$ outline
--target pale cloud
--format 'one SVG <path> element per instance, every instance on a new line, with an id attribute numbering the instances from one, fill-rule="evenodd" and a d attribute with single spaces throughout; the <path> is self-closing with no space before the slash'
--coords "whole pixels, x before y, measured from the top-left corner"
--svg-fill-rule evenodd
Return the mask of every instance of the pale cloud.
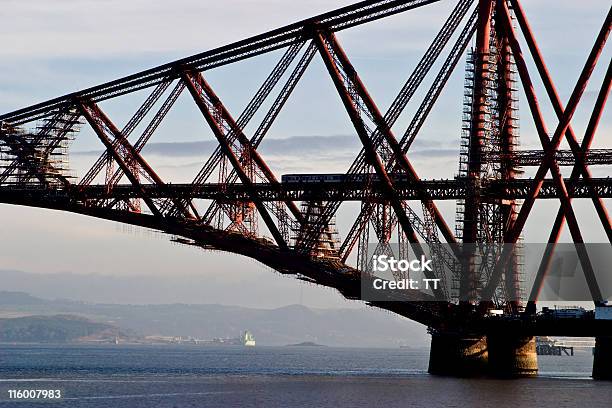
<path id="1" fill-rule="evenodd" d="M 172 54 L 197 50 L 201 51 L 281 26 L 299 19 L 352 3 L 346 0 L 297 2 L 290 3 L 278 0 L 248 1 L 241 0 L 207 1 L 194 0 L 164 1 L 136 0 L 35 0 L 29 1 L 5 0 L 0 11 L 0 19 L 3 23 L 0 29 L 0 41 L 3 45 L 2 54 L 7 56 L 32 57 L 99 57 L 151 52 Z"/>
<path id="2" fill-rule="evenodd" d="M 278 175 L 292 173 L 345 173 L 361 150 L 361 145 L 356 135 L 333 135 L 331 136 L 294 136 L 281 139 L 275 138 L 265 139 L 258 151 L 273 171 Z M 149 143 L 143 150 L 143 154 L 150 163 L 155 163 L 155 168 L 164 168 L 169 170 L 167 174 L 176 177 L 165 181 L 191 180 L 209 157 L 209 153 L 219 144 L 213 140 L 195 142 Z M 409 155 L 416 165 L 428 162 L 426 176 L 442 177 L 446 166 L 440 163 L 433 170 L 431 159 L 455 159 L 459 150 L 452 141 L 416 139 L 411 147 Z M 72 156 L 79 163 L 93 164 L 93 158 L 99 156 L 100 150 L 73 152 Z"/>
<path id="3" fill-rule="evenodd" d="M 4 45 L 1 52 L 4 57 L 34 58 L 102 57 L 153 53 L 176 54 L 202 51 L 253 35 L 336 8 L 351 4 L 351 0 L 313 0 L 306 2 L 275 0 L 227 0 L 221 1 L 181 0 L 172 1 L 150 0 L 4 0 L 0 12 L 0 42 Z M 385 23 L 366 32 L 361 28 L 354 29 L 351 35 L 359 44 L 366 42 L 379 45 L 374 50 L 423 49 L 422 40 L 430 37 L 428 31 L 442 22 L 447 12 L 457 2 L 448 0 L 405 13 L 406 16 L 388 18 Z M 569 41 L 577 41 L 574 30 L 558 30 L 558 25 L 581 19 L 582 24 L 597 25 L 598 18 L 605 14 L 604 2 L 597 0 L 559 2 L 549 0 L 525 3 L 525 10 L 533 17 L 534 27 L 545 32 L 553 32 Z M 392 34 L 383 41 L 379 41 L 379 35 Z M 397 35 L 411 30 L 412 35 L 405 37 Z"/>

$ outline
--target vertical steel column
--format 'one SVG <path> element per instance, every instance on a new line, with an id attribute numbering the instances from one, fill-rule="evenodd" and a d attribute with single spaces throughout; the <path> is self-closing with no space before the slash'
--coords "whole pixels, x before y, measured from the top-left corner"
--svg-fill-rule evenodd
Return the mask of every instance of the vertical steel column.
<path id="1" fill-rule="evenodd" d="M 489 50 L 491 27 L 492 0 L 479 0 L 476 39 L 476 48 L 474 65 L 475 69 L 471 126 L 469 141 L 468 166 L 468 174 L 463 231 L 463 238 L 464 248 L 463 260 L 460 280 L 459 297 L 462 302 L 472 302 L 476 301 L 479 279 L 477 268 L 475 264 L 476 250 L 474 243 L 478 242 L 478 237 L 480 218 L 481 195 L 480 190 L 481 168 L 481 152 L 485 137 L 485 130 L 488 118 L 486 108 L 486 85 L 489 78 Z"/>
<path id="2" fill-rule="evenodd" d="M 517 127 L 515 113 L 514 99 L 513 57 L 507 34 L 503 29 L 503 23 L 498 20 L 503 12 L 504 1 L 496 1 L 495 8 L 496 31 L 495 31 L 498 56 L 497 67 L 497 101 L 499 121 L 499 134 L 501 159 L 499 166 L 500 179 L 508 183 L 516 178 L 516 156 L 515 152 L 516 136 L 515 131 Z M 520 294 L 520 271 L 516 251 L 504 273 L 506 296 L 506 300 L 513 312 L 517 312 L 521 303 Z M 518 209 L 515 198 L 509 199 L 498 199 L 498 209 L 500 216 L 498 227 L 501 231 L 502 239 L 509 227 L 515 222 Z"/>

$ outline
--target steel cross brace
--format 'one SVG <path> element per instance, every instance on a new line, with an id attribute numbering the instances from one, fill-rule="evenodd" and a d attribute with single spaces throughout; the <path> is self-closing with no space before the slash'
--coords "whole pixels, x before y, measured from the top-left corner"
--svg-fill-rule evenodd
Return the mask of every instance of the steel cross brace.
<path id="1" fill-rule="evenodd" d="M 122 168 L 125 173 L 127 168 L 132 175 L 133 179 L 138 180 L 139 170 L 149 181 L 163 189 L 166 185 L 153 169 L 130 143 L 109 118 L 102 111 L 97 104 L 90 101 L 81 102 L 82 110 L 88 114 L 93 120 L 88 120 L 98 135 L 102 134 L 106 140 L 110 141 L 104 132 L 103 125 L 109 130 L 116 140 L 119 140 L 119 145 L 111 145 L 117 156 L 121 156 L 119 148 L 120 147 L 125 156 L 122 160 L 124 164 Z M 174 198 L 170 198 L 181 210 L 181 215 L 186 218 L 191 218 L 191 215 L 186 207 L 181 205 L 178 200 Z M 158 214 L 161 214 L 160 208 L 156 206 Z"/>
<path id="2" fill-rule="evenodd" d="M 182 79 L 199 109 L 212 130 L 227 158 L 228 158 L 243 184 L 249 188 L 252 200 L 272 235 L 280 248 L 287 250 L 288 246 L 283 237 L 264 204 L 253 187 L 253 182 L 246 172 L 226 136 L 224 127 L 215 117 L 203 96 L 202 91 L 208 93 L 213 91 L 207 85 L 200 73 L 195 74 L 182 70 L 181 75 Z M 223 108 L 222 111 L 227 113 Z M 203 90 L 200 91 L 199 87 Z"/>
<path id="3" fill-rule="evenodd" d="M 16 135 L 10 133 L 16 129 L 9 125 L 8 126 L 8 132 L 1 128 L 0 129 L 0 138 L 4 139 L 5 143 L 17 157 L 19 162 L 24 163 L 28 168 L 41 183 L 47 184 L 47 178 L 45 174 L 41 174 L 36 158 L 36 148 L 30 143 Z M 72 185 L 67 178 L 60 174 L 56 174 L 52 176 L 56 178 L 62 183 L 64 187 L 68 188 Z M 9 176 L 8 173 L 3 181 Z"/>
<path id="4" fill-rule="evenodd" d="M 198 79 L 201 83 L 202 90 L 220 112 L 223 119 L 227 124 L 229 128 L 229 132 L 227 138 L 230 143 L 237 139 L 243 150 L 255 163 L 265 179 L 272 184 L 278 184 L 276 177 L 254 146 L 244 133 L 243 128 L 253 116 L 297 55 L 303 44 L 296 44 L 288 49 L 248 106 L 237 122 L 232 116 L 210 86 L 204 79 L 200 73 Z M 285 203 L 296 219 L 300 220 L 302 215 L 293 201 L 286 201 Z M 211 172 L 202 170 L 195 179 L 193 184 L 197 185 L 202 183 Z M 216 150 L 204 169 L 208 168 L 212 169 L 218 162 L 218 150 Z M 235 180 L 230 173 L 225 182 L 232 182 Z M 279 213 L 284 210 L 277 208 L 274 212 Z M 211 210 L 206 213 L 215 212 L 215 211 Z"/>
<path id="5" fill-rule="evenodd" d="M 590 181 L 591 175 L 586 165 L 585 156 L 589 151 L 590 146 L 610 90 L 611 70 L 612 63 L 608 69 L 585 133 L 581 146 L 579 146 L 570 123 L 565 134 L 576 160 L 570 179 L 572 181 L 577 180 L 582 172 L 584 179 Z M 525 14 L 518 0 L 510 0 L 511 4 L 535 63 L 557 116 L 561 120 L 564 109 L 535 39 Z M 551 260 L 554 250 L 554 245 L 549 245 L 546 250 L 530 295 L 529 301 L 536 301 Z M 612 244 L 612 229 L 606 208 L 601 198 L 596 196 L 592 200 L 598 215 L 608 239 Z M 561 207 L 557 214 L 548 242 L 550 244 L 554 244 L 558 241 L 565 219 L 565 215 Z"/>
<path id="6" fill-rule="evenodd" d="M 170 84 L 170 81 L 166 81 L 159 84 L 147 98 L 120 132 L 127 139 L 133 131 L 143 119 Z M 85 186 L 91 184 L 91 183 L 99 173 L 105 164 L 109 165 L 111 154 L 108 150 L 101 154 L 89 171 L 84 175 L 79 183 L 79 186 Z M 116 139 L 112 142 L 117 145 L 120 139 Z M 106 180 L 107 184 L 111 184 L 110 180 Z"/>
<path id="7" fill-rule="evenodd" d="M 570 180 L 577 180 L 581 174 L 588 183 L 591 179 L 591 175 L 586 165 L 584 156 L 588 153 L 592 140 L 610 89 L 610 65 L 593 111 L 581 147 L 577 142 L 571 125 L 569 125 L 565 134 L 575 157 L 575 165 L 571 174 Z M 563 114 L 563 107 L 534 37 L 524 12 L 518 1 L 513 0 L 511 4 L 523 33 L 554 109 L 560 121 Z M 558 241 L 565 219 L 565 212 L 560 208 L 555 219 L 549 238 L 547 247 L 541 263 L 529 298 L 530 303 L 536 301 L 554 252 L 554 244 Z M 595 196 L 592 200 L 601 223 L 610 242 L 612 243 L 612 230 L 608 214 L 601 197 Z"/>
<path id="8" fill-rule="evenodd" d="M 304 43 L 297 43 L 290 46 L 273 69 L 272 71 L 247 105 L 237 120 L 238 128 L 242 129 L 247 125 L 286 71 L 302 47 Z M 220 161 L 224 156 L 219 145 L 197 174 L 193 181 L 194 184 L 199 185 L 207 181 L 207 180 L 213 172 L 214 168 L 219 165 Z M 237 137 L 234 130 L 231 129 L 227 136 L 231 143 Z"/>
<path id="9" fill-rule="evenodd" d="M 240 127 L 207 82 L 202 77 L 202 89 L 213 103 L 221 112 L 221 116 L 227 123 L 231 131 L 236 135 L 237 139 L 246 155 L 257 165 L 257 169 L 261 172 L 264 178 L 270 184 L 278 186 L 279 182 L 262 157 L 253 146 Z M 294 216 L 298 219 L 302 216 L 299 210 L 293 201 L 286 200 L 285 203 Z M 276 212 L 279 214 L 285 210 L 278 208 Z"/>
<path id="10" fill-rule="evenodd" d="M 184 89 L 184 84 L 179 80 L 176 85 L 162 104 L 141 135 L 133 145 L 136 152 L 140 153 L 155 131 L 178 98 Z M 112 187 L 116 186 L 119 182 L 123 174 L 122 169 L 118 168 L 110 179 L 110 186 Z"/>
<path id="11" fill-rule="evenodd" d="M 516 35 L 512 26 L 508 11 L 503 21 L 507 34 L 527 96 L 531 111 L 546 154 L 545 159 L 537 171 L 529 197 L 524 202 L 516 220 L 508 232 L 505 242 L 510 243 L 516 242 L 522 230 L 541 187 L 546 173 L 550 169 L 558 188 L 563 210 L 567 219 L 574 242 L 579 243 L 583 242 L 577 222 L 570 203 L 566 188 L 554 159 L 554 155 L 567 128 L 590 76 L 603 49 L 609 33 L 612 16 L 612 8 L 608 14 L 573 91 L 566 108 L 553 135 L 552 140 L 548 139 L 537 100 Z M 504 247 L 491 278 L 481 293 L 482 299 L 486 301 L 490 299 L 501 277 L 501 272 L 510 258 L 511 253 Z M 596 302 L 601 300 L 601 293 L 595 280 L 588 256 L 580 244 L 577 249 L 593 298 Z M 507 7 L 503 8 L 507 11 Z"/>
<path id="12" fill-rule="evenodd" d="M 336 39 L 334 34 L 328 34 L 326 39 L 333 49 L 338 58 L 343 69 L 349 76 L 356 89 L 357 92 L 365 104 L 368 110 L 374 118 L 377 128 L 381 130 L 386 141 L 393 153 L 393 156 L 398 164 L 408 175 L 417 186 L 420 185 L 420 179 L 409 160 L 408 160 L 401 147 L 372 98 L 370 96 L 344 51 Z M 448 243 L 456 243 L 456 239 L 437 208 L 431 199 L 427 198 L 425 191 L 423 197 L 423 202 L 428 208 L 438 227 L 446 239 Z"/>
<path id="13" fill-rule="evenodd" d="M 424 99 L 418 109 L 404 135 L 400 141 L 404 154 L 406 154 L 425 120 L 460 58 L 475 30 L 475 21 L 477 13 L 477 9 L 475 9 L 453 47 Z M 340 249 L 341 259 L 346 260 L 355 244 L 359 236 L 369 219 L 372 212 L 372 206 L 368 205 L 363 207 L 361 211 L 344 241 Z M 423 233 L 417 227 L 417 231 L 428 240 L 437 239 L 437 231 L 433 231 L 432 237 Z M 394 160 L 387 164 L 387 171 L 393 171 L 399 169 Z M 414 219 L 418 218 L 417 214 L 413 212 L 411 208 L 406 205 L 405 210 L 411 212 Z M 424 216 L 431 219 L 431 214 L 427 208 L 424 208 Z M 393 126 L 395 115 L 387 120 L 388 125 Z M 426 55 L 423 59 L 432 60 Z M 396 223 L 396 220 L 392 220 L 391 223 Z M 385 119 L 390 115 L 386 114 Z M 361 151 L 360 156 L 364 155 Z"/>
<path id="14" fill-rule="evenodd" d="M 411 165 L 402 151 L 401 147 L 393 135 L 389 126 L 376 106 L 370 97 L 359 77 L 356 73 L 349 60 L 332 33 L 321 32 L 319 35 L 323 34 L 323 45 L 328 42 L 334 54 L 337 58 L 343 71 L 347 74 L 348 79 L 367 108 L 364 113 L 374 122 L 383 139 L 387 142 L 387 146 L 395 159 L 399 164 L 411 177 L 418 185 L 419 179 Z M 428 210 L 448 242 L 456 242 L 455 238 L 434 203 L 423 194 L 423 203 Z M 374 141 L 375 148 L 381 148 L 378 143 Z M 321 42 L 316 38 L 318 44 Z"/>
<path id="15" fill-rule="evenodd" d="M 118 151 L 117 147 L 107 135 L 104 129 L 105 125 L 115 137 L 116 140 L 120 134 L 119 130 L 117 129 L 97 106 L 94 102 L 82 101 L 78 105 L 83 115 L 112 156 L 122 169 L 130 181 L 139 191 L 142 195 L 143 199 L 153 214 L 158 217 L 163 217 L 154 201 L 146 192 L 143 188 L 137 175 L 133 171 Z"/>
<path id="16" fill-rule="evenodd" d="M 57 134 L 53 136 L 53 142 L 46 146 L 43 154 L 46 156 L 50 154 L 59 144 L 64 136 L 71 131 L 78 121 L 80 115 L 77 110 L 76 112 L 69 107 L 55 113 L 39 131 L 31 144 L 33 148 L 50 135 L 54 127 L 63 124 L 62 128 Z M 4 182 L 19 165 L 19 158 L 15 158 L 0 176 L 0 184 Z M 71 185 L 68 179 L 59 177 L 59 181 L 65 186 Z"/>
<path id="17" fill-rule="evenodd" d="M 549 73 L 524 12 L 520 4 L 517 0 L 511 0 L 511 3 L 529 49 L 557 116 L 561 120 L 564 109 L 556 88 Z M 588 168 L 585 162 L 585 154 L 587 154 L 593 137 L 594 129 L 586 134 L 581 146 L 580 146 L 570 123 L 565 133 L 566 138 L 575 157 L 576 161 L 572 174 L 572 178 L 579 177 L 581 172 L 584 179 L 588 181 L 592 177 Z M 592 200 L 609 241 L 612 243 L 612 227 L 603 201 L 598 197 L 594 197 Z M 560 208 L 551 235 L 551 237 L 558 234 L 565 218 Z M 597 122 L 607 96 L 607 91 L 602 99 L 595 108 L 594 111 L 600 110 L 599 115 L 596 116 Z M 507 6 L 504 6 L 504 15 L 507 13 Z M 594 123 L 595 128 L 598 123 Z"/>
<path id="18" fill-rule="evenodd" d="M 542 285 L 545 276 L 548 271 L 555 247 L 559 237 L 564 218 L 564 213 L 559 211 L 555 220 L 555 223 L 551 232 L 546 249 L 539 267 L 529 298 L 529 302 L 533 302 L 537 301 Z M 610 91 L 612 80 L 612 64 L 610 64 L 607 71 L 606 76 L 602 85 L 583 140 L 582 147 L 586 152 L 592 139 L 603 110 L 607 96 Z M 579 170 L 575 166 L 570 178 L 570 182 L 579 180 Z M 595 193 L 599 200 L 600 196 Z"/>
<path id="19" fill-rule="evenodd" d="M 424 254 L 412 225 L 405 212 L 401 201 L 397 197 L 393 181 L 389 176 L 373 142 L 370 138 L 365 124 L 359 112 L 357 103 L 344 83 L 340 70 L 333 57 L 331 51 L 325 41 L 330 35 L 325 36 L 319 31 L 315 37 L 315 42 L 331 77 L 365 150 L 366 157 L 375 170 L 394 210 L 405 235 L 415 245 L 414 249 L 417 256 Z M 356 85 L 361 82 L 354 69 L 348 72 L 357 88 L 356 90 L 362 98 L 369 98 L 363 86 Z M 368 106 L 369 110 L 378 119 L 382 121 L 382 116 L 373 102 L 369 99 Z M 436 297 L 443 298 L 439 288 L 435 293 Z M 428 277 L 436 278 L 430 273 L 426 273 Z"/>
<path id="20" fill-rule="evenodd" d="M 385 127 L 392 127 L 408 103 L 442 51 L 468 10 L 473 0 L 460 0 L 436 36 L 389 108 L 384 117 Z M 339 254 L 343 260 L 348 256 L 359 235 L 368 223 L 374 207 L 370 205 L 363 208 L 340 248 Z M 326 205 L 322 214 L 313 229 L 312 235 L 316 235 L 329 222 L 340 206 L 341 202 L 333 202 Z M 363 147 L 347 172 L 348 175 L 361 173 L 365 171 L 365 158 Z M 381 129 L 376 128 L 371 136 L 375 145 L 379 145 L 382 138 Z M 460 36 L 458 43 L 464 43 L 461 39 L 467 36 L 466 27 Z M 413 217 L 418 217 L 407 205 L 405 209 L 410 212 Z M 459 47 L 456 43 L 451 54 Z M 448 68 L 448 58 L 443 67 Z M 468 22 L 468 27 L 473 19 L 473 15 Z M 438 86 L 437 91 L 441 90 L 442 86 Z M 426 117 L 426 112 L 421 118 Z"/>
<path id="21" fill-rule="evenodd" d="M 314 56 L 316 52 L 316 46 L 311 42 L 295 67 L 261 122 L 259 126 L 250 139 L 250 143 L 253 149 L 257 149 L 260 144 L 296 86 Z M 211 206 L 207 211 L 202 218 L 205 222 L 210 223 L 214 217 L 218 208 Z M 247 113 L 254 110 L 248 106 L 237 121 L 238 125 L 245 124 L 251 119 Z M 299 225 L 303 224 L 304 218 L 299 210 L 295 211 L 297 207 L 293 210 L 289 207 L 293 214 Z M 235 182 L 238 178 L 236 172 L 233 170 L 226 180 L 229 184 Z M 289 225 L 287 225 L 283 224 L 283 232 L 289 240 Z M 213 155 L 207 163 L 210 169 L 208 173 L 212 172 L 212 163 L 216 163 Z M 284 212 L 276 215 L 286 219 L 287 224 L 293 223 Z M 269 78 L 264 83 L 260 89 L 260 91 L 266 87 L 266 82 L 277 75 L 273 71 Z M 197 177 L 193 184 L 200 184 Z M 257 100 L 257 94 L 250 104 Z M 282 59 L 275 70 L 283 63 Z"/>

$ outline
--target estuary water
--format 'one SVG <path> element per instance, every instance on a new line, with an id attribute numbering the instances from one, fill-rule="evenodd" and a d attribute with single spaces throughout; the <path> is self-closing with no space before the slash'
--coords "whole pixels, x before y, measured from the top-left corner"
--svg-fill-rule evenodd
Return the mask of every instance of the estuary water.
<path id="1" fill-rule="evenodd" d="M 517 380 L 461 379 L 435 377 L 427 374 L 428 349 L 364 349 L 317 347 L 162 346 L 132 346 L 122 345 L 86 346 L 0 345 L 0 407 L 111 407 L 115 408 L 194 407 L 461 407 L 612 407 L 612 383 L 596 382 L 590 378 L 592 360 L 591 351 L 579 351 L 574 357 L 540 356 L 540 374 L 538 378 Z M 10 399 L 9 390 L 37 390 L 61 390 L 62 399 L 56 400 Z"/>

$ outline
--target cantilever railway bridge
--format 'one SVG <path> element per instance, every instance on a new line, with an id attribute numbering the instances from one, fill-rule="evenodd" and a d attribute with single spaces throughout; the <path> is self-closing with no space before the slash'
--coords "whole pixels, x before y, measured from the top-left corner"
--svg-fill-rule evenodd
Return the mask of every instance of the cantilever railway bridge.
<path id="1" fill-rule="evenodd" d="M 612 326 L 606 321 L 583 319 L 563 322 L 537 317 L 535 303 L 554 251 L 546 252 L 528 298 L 522 298 L 516 254 L 502 245 L 497 253 L 481 254 L 476 245 L 462 248 L 461 243 L 517 244 L 537 199 L 559 200 L 559 210 L 550 231 L 549 243 L 556 243 L 566 222 L 574 243 L 585 243 L 571 200 L 589 199 L 610 243 L 612 230 L 603 198 L 612 198 L 612 180 L 592 177 L 588 166 L 612 165 L 612 149 L 590 149 L 610 90 L 610 61 L 600 61 L 610 29 L 612 11 L 602 9 L 602 24 L 590 50 L 567 104 L 561 100 L 519 0 L 454 0 L 456 4 L 386 112 L 382 113 L 336 36 L 337 32 L 421 7 L 434 7 L 439 0 L 383 0 L 360 2 L 247 39 L 15 111 L 0 115 L 0 202 L 73 212 L 166 232 L 186 244 L 250 256 L 280 272 L 334 288 L 348 298 L 359 300 L 362 280 L 367 278 L 367 243 L 374 241 L 383 253 L 395 239 L 400 247 L 426 245 L 452 269 L 453 284 L 441 293 L 409 297 L 394 296 L 370 303 L 425 324 L 450 355 L 433 344 L 431 372 L 452 373 L 445 358 L 477 373 L 483 360 L 496 363 L 501 374 L 519 375 L 534 373 L 533 361 L 520 360 L 532 350 L 533 334 L 600 336 L 599 360 L 610 368 L 599 372 L 600 377 L 612 376 L 612 343 L 604 336 L 612 336 Z M 276 175 L 257 149 L 314 58 L 321 58 L 362 146 L 344 175 Z M 141 153 L 182 93 L 194 103 L 219 145 L 190 183 L 177 184 L 162 179 Z M 422 180 L 409 160 L 409 150 L 456 66 L 465 66 L 463 113 L 457 175 L 444 180 Z M 206 71 L 277 50 L 285 51 L 241 114 L 231 113 L 206 79 Z M 71 173 L 66 153 L 82 128 L 89 127 L 105 149 L 93 166 L 78 178 Z M 585 130 L 575 132 L 570 123 L 597 63 L 609 65 Z M 99 103 L 144 90 L 149 94 L 122 128 L 102 110 Z M 519 88 L 524 92 L 542 149 L 520 150 L 517 104 Z M 437 62 L 440 67 L 406 129 L 398 134 L 396 122 Z M 593 301 L 599 305 L 604 299 L 587 252 L 576 247 Z M 343 202 L 358 201 L 361 208 L 349 231 L 336 231 L 334 219 Z M 456 201 L 455 229 L 451 227 L 435 203 L 442 200 Z M 540 102 L 550 102 L 558 121 L 546 124 Z M 265 105 L 263 118 L 251 135 L 245 128 Z M 545 94 L 537 95 L 533 82 L 536 78 L 544 84 Z M 490 309 L 503 309 L 503 318 L 488 318 Z M 559 166 L 572 166 L 571 176 L 563 177 Z M 522 177 L 524 167 L 534 167 L 534 177 Z M 348 265 L 350 254 L 356 253 L 356 264 Z M 564 138 L 570 149 L 559 149 Z"/>

